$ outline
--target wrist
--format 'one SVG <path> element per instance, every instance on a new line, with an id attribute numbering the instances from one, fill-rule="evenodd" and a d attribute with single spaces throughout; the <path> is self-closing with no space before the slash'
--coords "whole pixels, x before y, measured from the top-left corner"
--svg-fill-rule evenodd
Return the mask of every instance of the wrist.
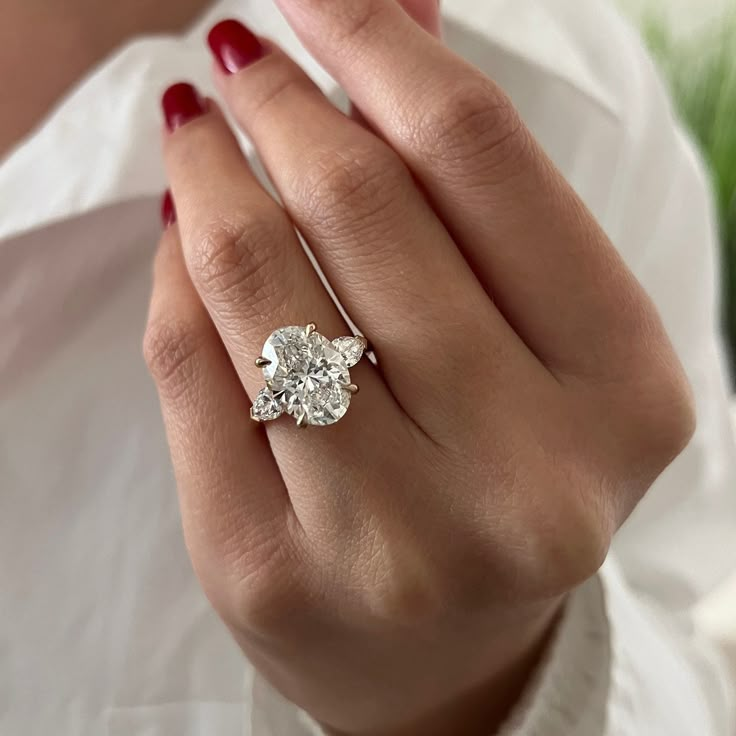
<path id="1" fill-rule="evenodd" d="M 488 736 L 496 732 L 503 724 L 522 695 L 537 669 L 555 633 L 565 599 L 561 598 L 520 630 L 516 629 L 513 634 L 504 636 L 493 651 L 493 662 L 489 662 L 489 675 L 475 687 L 456 695 L 443 704 L 428 703 L 427 708 L 409 721 L 378 731 L 353 730 L 349 731 L 334 729 L 322 723 L 322 728 L 328 736 L 442 736 Z"/>

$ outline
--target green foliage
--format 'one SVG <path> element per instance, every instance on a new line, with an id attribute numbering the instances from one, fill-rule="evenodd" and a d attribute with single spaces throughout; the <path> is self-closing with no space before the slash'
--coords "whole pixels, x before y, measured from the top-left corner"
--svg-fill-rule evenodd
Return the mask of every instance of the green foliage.
<path id="1" fill-rule="evenodd" d="M 681 116 L 700 145 L 704 156 L 711 169 L 721 221 L 724 271 L 724 311 L 725 327 L 731 350 L 732 365 L 736 366 L 736 14 L 725 16 L 716 27 L 709 28 L 695 38 L 676 42 L 662 20 L 650 17 L 645 23 L 644 34 L 670 85 Z"/>

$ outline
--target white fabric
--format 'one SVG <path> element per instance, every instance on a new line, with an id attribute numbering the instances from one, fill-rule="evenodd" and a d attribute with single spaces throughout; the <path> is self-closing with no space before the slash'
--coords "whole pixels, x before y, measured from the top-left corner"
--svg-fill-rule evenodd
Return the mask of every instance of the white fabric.
<path id="1" fill-rule="evenodd" d="M 0 165 L 0 734 L 93 736 L 300 736 L 313 730 L 306 717 L 272 691 L 243 659 L 209 606 L 192 575 L 181 538 L 174 485 L 156 399 L 139 352 L 150 285 L 149 264 L 159 233 L 158 200 L 166 182 L 157 152 L 160 125 L 157 97 L 167 84 L 185 77 L 213 94 L 203 36 L 212 22 L 233 14 L 281 41 L 328 90 L 332 83 L 304 53 L 271 5 L 260 0 L 223 0 L 188 36 L 144 38 L 125 47 L 70 93 L 45 122 Z M 691 445 L 664 474 L 618 537 L 614 551 L 599 575 L 573 594 L 551 652 L 505 730 L 505 736 L 692 736 L 734 736 L 733 683 L 727 683 L 715 653 L 690 630 L 689 611 L 705 592 L 736 567 L 736 457 L 728 420 L 723 362 L 716 334 L 716 233 L 703 169 L 674 121 L 661 87 L 634 34 L 602 0 L 447 0 L 447 41 L 502 84 L 552 157 L 584 198 L 656 301 L 695 389 L 700 425 Z"/>

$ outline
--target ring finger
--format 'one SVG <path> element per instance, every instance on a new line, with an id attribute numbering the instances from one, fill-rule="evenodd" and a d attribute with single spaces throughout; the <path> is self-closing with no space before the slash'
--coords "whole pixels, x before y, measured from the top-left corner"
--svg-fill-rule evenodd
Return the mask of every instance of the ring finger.
<path id="1" fill-rule="evenodd" d="M 177 85 L 166 92 L 163 103 L 168 129 L 163 142 L 168 176 L 176 204 L 184 258 L 193 283 L 223 341 L 241 381 L 252 401 L 263 386 L 261 371 L 254 364 L 267 336 L 277 327 L 317 323 L 322 333 L 332 339 L 350 332 L 301 247 L 289 218 L 258 182 L 247 165 L 227 123 L 212 102 L 201 100 L 190 85 Z M 267 423 L 269 439 L 298 515 L 335 500 L 316 497 L 314 479 L 322 476 L 325 457 L 336 465 L 375 464 L 375 458 L 361 457 L 357 434 L 401 430 L 407 422 L 377 372 L 365 361 L 351 369 L 351 375 L 363 390 L 358 424 L 355 413 L 350 411 L 341 422 L 340 431 L 318 430 L 298 435 L 292 422 L 280 421 Z"/>

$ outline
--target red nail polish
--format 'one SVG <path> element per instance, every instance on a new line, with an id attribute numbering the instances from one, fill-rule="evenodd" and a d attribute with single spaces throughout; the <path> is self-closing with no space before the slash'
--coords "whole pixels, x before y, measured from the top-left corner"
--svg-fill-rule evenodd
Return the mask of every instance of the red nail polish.
<path id="1" fill-rule="evenodd" d="M 205 112 L 204 102 L 197 91 L 190 83 L 178 83 L 168 88 L 162 98 L 162 106 L 168 130 L 173 131 Z"/>
<path id="2" fill-rule="evenodd" d="M 170 190 L 167 190 L 163 196 L 161 204 L 161 217 L 165 228 L 169 227 L 175 223 L 177 218 L 176 211 L 172 196 Z"/>
<path id="3" fill-rule="evenodd" d="M 239 21 L 233 20 L 226 20 L 214 26 L 208 36 L 208 43 L 213 54 L 226 74 L 232 74 L 260 59 L 265 55 L 266 51 L 263 45 L 257 37 Z"/>

